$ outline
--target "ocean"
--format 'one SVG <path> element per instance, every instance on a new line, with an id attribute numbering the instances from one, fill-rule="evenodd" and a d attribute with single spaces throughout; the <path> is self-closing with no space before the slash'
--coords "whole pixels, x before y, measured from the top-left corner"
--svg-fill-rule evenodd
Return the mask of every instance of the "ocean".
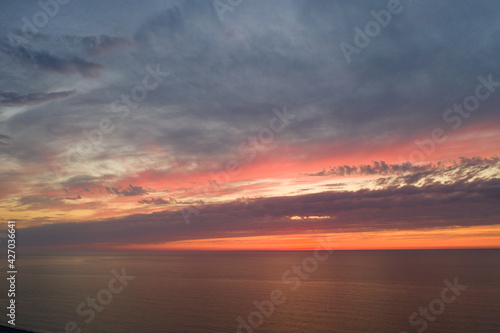
<path id="1" fill-rule="evenodd" d="M 18 327 L 44 332 L 281 332 L 326 332 L 352 333 L 369 332 L 400 333 L 404 332 L 477 333 L 500 332 L 500 250 L 409 250 L 403 251 L 261 252 L 153 252 L 127 253 L 43 253 L 19 255 L 17 259 L 18 271 L 16 285 L 16 323 Z M 7 309 L 7 292 L 1 294 L 2 308 Z M 6 324 L 8 318 L 3 314 L 1 322 Z M 3 281 L 2 291 L 8 287 Z"/>

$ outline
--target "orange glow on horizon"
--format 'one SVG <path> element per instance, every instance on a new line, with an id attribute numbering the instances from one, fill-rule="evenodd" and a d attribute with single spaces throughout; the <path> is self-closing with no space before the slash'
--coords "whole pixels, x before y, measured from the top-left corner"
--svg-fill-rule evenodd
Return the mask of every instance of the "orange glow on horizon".
<path id="1" fill-rule="evenodd" d="M 177 241 L 158 244 L 147 244 L 137 245 L 133 244 L 116 246 L 112 245 L 105 248 L 116 250 L 191 251 L 233 251 L 275 250 L 280 251 L 303 250 L 314 250 L 319 247 L 336 250 L 386 250 L 409 249 L 447 249 L 470 248 L 500 248 L 500 225 L 492 226 L 466 227 L 439 229 L 371 232 L 316 234 L 302 234 L 267 236 L 260 236 L 190 240 Z"/>

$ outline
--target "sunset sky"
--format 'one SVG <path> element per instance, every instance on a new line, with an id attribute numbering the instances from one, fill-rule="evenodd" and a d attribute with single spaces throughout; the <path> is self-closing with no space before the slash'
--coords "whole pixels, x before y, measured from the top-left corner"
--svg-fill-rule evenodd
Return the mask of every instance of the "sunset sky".
<path id="1" fill-rule="evenodd" d="M 1 2 L 0 19 L 0 212 L 4 221 L 17 220 L 19 246 L 29 249 L 145 250 L 283 250 L 314 249 L 326 242 L 334 249 L 500 248 L 500 36 L 500 2 L 455 2 L 402 0 L 394 9 L 385 1 L 230 1 L 222 8 L 209 1 L 75 1 L 43 7 L 34 1 Z M 379 30 L 365 31 L 373 21 Z M 345 44 L 357 50 L 346 54 Z"/>

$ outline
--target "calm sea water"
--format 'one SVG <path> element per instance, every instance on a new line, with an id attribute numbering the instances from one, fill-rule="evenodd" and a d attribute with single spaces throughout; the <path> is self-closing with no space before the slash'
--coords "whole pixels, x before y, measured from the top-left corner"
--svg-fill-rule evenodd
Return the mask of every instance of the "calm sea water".
<path id="1" fill-rule="evenodd" d="M 344 333 L 375 332 L 415 332 L 426 325 L 424 332 L 459 332 L 470 333 L 500 332 L 500 250 L 433 250 L 429 251 L 335 251 L 324 261 L 315 260 L 312 252 L 245 252 L 139 253 L 47 254 L 25 255 L 18 258 L 17 305 L 17 326 L 42 332 L 65 332 L 65 325 L 72 332 L 75 324 L 83 332 L 238 332 L 238 317 L 245 321 L 239 332 L 340 332 Z M 446 279 L 453 284 L 456 277 L 458 284 L 467 286 L 458 296 L 449 290 L 444 292 L 445 304 L 442 294 Z M 125 286 L 114 280 L 113 269 L 121 273 L 123 266 L 126 274 L 136 277 Z M 414 318 L 419 324 L 409 325 L 409 317 L 421 307 L 425 309 L 432 306 L 435 314 L 429 310 L 427 319 L 418 313 Z M 97 298 L 102 301 L 94 311 L 86 302 L 88 298 Z M 2 292 L 2 309 L 6 306 L 6 295 Z M 260 313 L 254 301 L 264 306 Z M 8 322 L 4 313 L 1 323 Z M 301 270 L 292 270 L 296 264 Z"/>

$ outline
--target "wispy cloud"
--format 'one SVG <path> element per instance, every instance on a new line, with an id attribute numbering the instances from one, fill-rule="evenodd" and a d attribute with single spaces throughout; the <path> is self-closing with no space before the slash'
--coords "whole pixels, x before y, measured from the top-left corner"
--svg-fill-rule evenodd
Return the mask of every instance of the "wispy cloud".
<path id="1" fill-rule="evenodd" d="M 0 40 L 0 51 L 9 57 L 13 60 L 25 65 L 33 66 L 34 69 L 39 69 L 61 73 L 79 73 L 83 76 L 88 77 L 96 76 L 99 70 L 103 68 L 103 66 L 86 60 L 77 56 L 60 56 L 52 54 L 47 50 L 35 50 L 27 46 L 20 45 L 16 46 L 7 44 L 5 41 Z"/>
<path id="2" fill-rule="evenodd" d="M 76 90 L 71 90 L 69 91 L 65 91 L 46 93 L 35 93 L 27 94 L 8 92 L 0 92 L 0 105 L 10 106 L 14 106 L 31 105 L 43 103 L 52 100 L 59 99 L 71 96 L 75 94 Z"/>

